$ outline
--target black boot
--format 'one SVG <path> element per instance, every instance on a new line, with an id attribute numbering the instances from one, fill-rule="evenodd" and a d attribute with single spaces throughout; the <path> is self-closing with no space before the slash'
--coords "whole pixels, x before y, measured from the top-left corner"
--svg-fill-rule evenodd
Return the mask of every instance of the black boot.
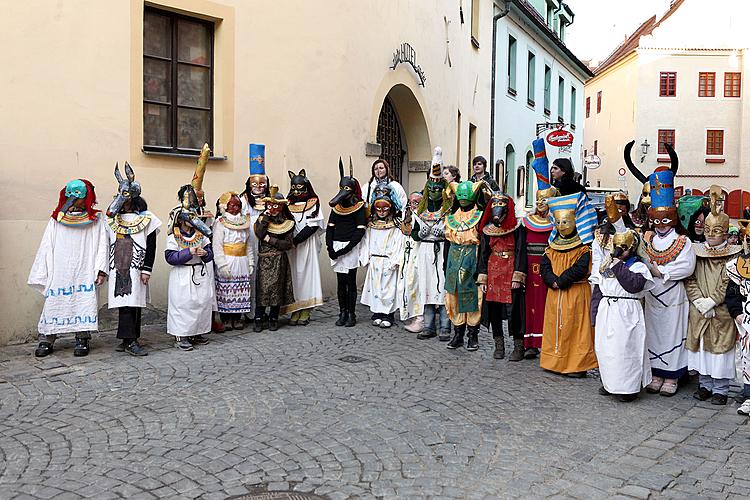
<path id="1" fill-rule="evenodd" d="M 514 349 L 509 357 L 509 361 L 519 361 L 524 359 L 525 352 L 523 344 L 523 338 L 519 339 L 514 339 Z"/>
<path id="2" fill-rule="evenodd" d="M 345 327 L 354 327 L 356 324 L 356 316 L 355 312 L 357 300 L 357 290 L 356 286 L 351 286 L 348 292 L 348 317 L 345 324 Z"/>
<path id="3" fill-rule="evenodd" d="M 493 359 L 504 359 L 505 355 L 505 349 L 504 338 L 502 334 L 494 337 L 495 349 L 493 355 Z"/>
<path id="4" fill-rule="evenodd" d="M 45 357 L 53 352 L 53 344 L 49 342 L 45 341 L 41 341 L 35 351 L 35 357 Z"/>
<path id="5" fill-rule="evenodd" d="M 337 289 L 337 297 L 340 311 L 338 319 L 335 323 L 336 326 L 344 326 L 348 320 L 348 296 L 344 287 L 340 282 Z"/>
<path id="6" fill-rule="evenodd" d="M 464 334 L 466 330 L 466 325 L 464 324 L 462 325 L 458 325 L 454 326 L 454 334 L 447 346 L 448 349 L 456 349 L 460 347 L 463 347 L 464 343 Z"/>
<path id="7" fill-rule="evenodd" d="M 81 357 L 89 355 L 89 340 L 82 338 L 76 338 L 74 350 L 74 356 Z"/>
<path id="8" fill-rule="evenodd" d="M 345 308 L 341 308 L 339 314 L 338 319 L 335 323 L 336 326 L 344 326 L 348 320 L 348 312 Z"/>
<path id="9" fill-rule="evenodd" d="M 262 332 L 264 328 L 264 321 L 262 316 L 256 316 L 254 320 L 254 329 L 253 327 L 254 332 Z"/>
<path id="10" fill-rule="evenodd" d="M 478 350 L 478 341 L 479 325 L 474 326 L 468 326 L 468 338 L 467 347 L 466 347 L 468 351 L 474 351 Z"/>

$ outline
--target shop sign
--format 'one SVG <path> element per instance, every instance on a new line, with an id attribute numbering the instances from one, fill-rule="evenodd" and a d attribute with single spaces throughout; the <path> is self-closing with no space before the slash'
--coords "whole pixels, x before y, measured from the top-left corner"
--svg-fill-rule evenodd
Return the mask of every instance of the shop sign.
<path id="1" fill-rule="evenodd" d="M 547 135 L 546 140 L 549 145 L 556 147 L 564 147 L 571 146 L 573 142 L 574 138 L 573 134 L 569 131 L 560 129 L 551 132 Z"/>
<path id="2" fill-rule="evenodd" d="M 583 163 L 584 167 L 588 170 L 593 170 L 598 169 L 601 165 L 601 159 L 596 155 L 592 155 L 585 156 Z"/>
<path id="3" fill-rule="evenodd" d="M 395 70 L 400 63 L 407 63 L 412 67 L 418 78 L 420 86 L 425 87 L 426 78 L 425 74 L 421 67 L 416 63 L 416 52 L 408 42 L 404 42 L 394 51 L 391 69 Z"/>

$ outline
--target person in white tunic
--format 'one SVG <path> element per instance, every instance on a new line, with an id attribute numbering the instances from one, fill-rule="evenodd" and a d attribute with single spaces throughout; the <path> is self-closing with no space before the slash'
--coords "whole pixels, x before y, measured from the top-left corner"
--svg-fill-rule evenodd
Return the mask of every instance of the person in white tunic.
<path id="1" fill-rule="evenodd" d="M 652 369 L 652 382 L 646 387 L 647 391 L 669 397 L 677 392 L 679 378 L 687 373 L 687 357 L 685 342 L 687 335 L 689 304 L 683 280 L 692 275 L 695 267 L 695 257 L 690 240 L 685 236 L 677 234 L 675 230 L 678 220 L 677 211 L 674 205 L 674 179 L 678 163 L 677 156 L 671 146 L 667 145 L 671 160 L 671 168 L 659 167 L 649 178 L 651 189 L 651 206 L 648 211 L 649 221 L 655 232 L 646 232 L 644 239 L 649 268 L 654 278 L 655 286 L 645 296 L 645 312 L 648 350 Z"/>
<path id="2" fill-rule="evenodd" d="M 253 247 L 250 237 L 252 230 L 249 216 L 241 213 L 242 206 L 238 193 L 230 191 L 222 194 L 217 202 L 217 213 L 219 214 L 213 226 L 212 246 L 214 258 L 216 288 L 217 308 L 225 330 L 241 330 L 245 327 L 243 313 L 252 313 L 254 301 L 253 293 L 255 261 Z"/>
<path id="3" fill-rule="evenodd" d="M 738 358 L 736 379 L 740 382 L 742 389 L 735 399 L 741 406 L 737 409 L 737 413 L 746 416 L 750 415 L 750 220 L 738 220 L 739 233 L 742 250 L 740 254 L 728 262 L 726 267 L 729 280 L 725 299 L 730 315 L 734 320 L 737 330 L 737 350 Z"/>
<path id="4" fill-rule="evenodd" d="M 369 306 L 371 311 L 374 315 L 373 325 L 388 328 L 394 323 L 394 313 L 397 308 L 397 287 L 399 267 L 403 251 L 405 237 L 393 219 L 393 203 L 391 198 L 376 198 L 372 204 L 373 212 L 364 237 L 360 255 L 360 264 L 368 267 L 361 299 L 362 304 Z"/>
<path id="5" fill-rule="evenodd" d="M 28 285 L 45 297 L 44 304 L 38 324 L 39 343 L 34 356 L 43 357 L 52 353 L 57 336 L 74 333 L 76 339 L 74 356 L 86 356 L 89 352 L 90 331 L 98 331 L 98 313 L 97 286 L 102 284 L 106 278 L 107 264 L 107 244 L 106 227 L 99 211 L 94 208 L 96 197 L 93 184 L 83 179 L 70 180 L 60 192 L 58 204 L 47 224 L 27 281 Z"/>
<path id="6" fill-rule="evenodd" d="M 413 232 L 416 222 L 415 215 L 422 198 L 422 192 L 415 192 L 410 194 L 405 218 L 399 226 L 405 238 L 404 249 L 399 271 L 397 297 L 397 305 L 400 312 L 400 318 L 406 330 L 413 333 L 420 333 L 424 326 L 423 314 L 424 306 L 420 300 L 421 296 L 419 288 L 419 273 L 417 265 L 417 258 L 420 244 L 413 237 Z"/>
<path id="7" fill-rule="evenodd" d="M 252 247 L 252 254 L 254 257 L 253 267 L 257 270 L 259 257 L 258 250 L 258 241 L 252 229 L 260 216 L 265 210 L 265 203 L 261 200 L 269 195 L 270 182 L 265 170 L 265 146 L 260 144 L 249 144 L 249 176 L 246 181 L 245 186 L 245 190 L 239 195 L 242 203 L 242 214 L 249 216 L 250 222 L 250 243 Z M 256 298 L 256 283 L 253 279 L 251 295 Z M 255 303 L 253 304 L 252 311 L 245 315 L 246 318 L 254 318 Z"/>
<path id="8" fill-rule="evenodd" d="M 734 260 L 742 248 L 738 245 L 727 245 L 729 218 L 720 208 L 723 198 L 722 189 L 718 186 L 710 186 L 710 211 L 704 222 L 704 232 L 705 242 L 693 244 L 697 259 L 694 275 L 684 281 L 690 303 L 688 337 L 686 343 L 688 355 L 688 368 L 699 373 L 699 388 L 692 396 L 702 401 L 710 398 L 713 405 L 726 405 L 728 398 L 729 386 L 735 375 L 735 345 L 737 333 L 735 325 L 726 303 L 726 293 L 729 281 L 727 270 L 727 264 Z"/>
<path id="9" fill-rule="evenodd" d="M 215 290 L 212 246 L 209 238 L 212 234 L 211 230 L 204 225 L 196 212 L 198 207 L 194 189 L 190 184 L 180 188 L 180 196 L 183 200 L 182 206 L 174 210 L 170 217 L 170 231 L 167 237 L 165 253 L 166 262 L 172 266 L 169 277 L 167 323 L 167 333 L 175 337 L 176 346 L 181 350 L 188 351 L 192 350 L 194 345 L 205 345 L 209 340 L 202 336 L 210 331 L 215 300 Z"/>
<path id="10" fill-rule="evenodd" d="M 323 297 L 321 281 L 319 255 L 322 245 L 320 236 L 325 227 L 325 223 L 320 207 L 319 199 L 306 175 L 306 170 L 302 169 L 298 174 L 288 170 L 291 184 L 291 188 L 287 198 L 289 202 L 288 207 L 295 221 L 295 227 L 293 241 L 294 247 L 288 254 L 291 270 L 295 303 L 282 307 L 281 314 L 291 313 L 290 325 L 308 325 L 313 308 L 323 304 Z"/>
<path id="11" fill-rule="evenodd" d="M 596 316 L 595 352 L 597 357 L 602 384 L 599 392 L 604 395 L 616 395 L 620 401 L 627 402 L 635 400 L 640 390 L 651 382 L 651 369 L 646 346 L 646 334 L 645 321 L 641 300 L 649 289 L 653 288 L 654 284 L 650 271 L 636 253 L 639 243 L 639 237 L 633 229 L 624 229 L 612 236 L 612 252 L 592 270 L 590 282 L 599 288 L 601 296 Z"/>
<path id="12" fill-rule="evenodd" d="M 156 250 L 156 236 L 162 223 L 153 213 L 149 212 L 146 202 L 141 196 L 141 185 L 135 178 L 134 171 L 126 161 L 125 166 L 126 177 L 123 178 L 116 164 L 114 172 L 118 185 L 118 192 L 107 210 L 108 242 L 109 248 L 108 271 L 109 275 L 108 298 L 108 309 L 118 309 L 118 321 L 117 338 L 123 342 L 116 349 L 134 356 L 146 356 L 148 351 L 138 342 L 141 329 L 142 308 L 146 306 L 149 296 L 148 285 L 153 268 Z"/>

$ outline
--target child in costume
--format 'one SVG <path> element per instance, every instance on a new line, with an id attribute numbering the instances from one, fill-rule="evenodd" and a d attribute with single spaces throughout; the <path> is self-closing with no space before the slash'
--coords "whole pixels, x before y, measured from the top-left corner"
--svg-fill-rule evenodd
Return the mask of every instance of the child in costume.
<path id="1" fill-rule="evenodd" d="M 515 206 L 512 198 L 500 192 L 493 192 L 481 223 L 481 243 L 477 282 L 480 283 L 486 304 L 495 346 L 494 359 L 503 359 L 505 355 L 502 321 L 508 321 L 508 329 L 514 341 L 514 348 L 508 361 L 519 361 L 524 359 L 524 285 L 527 273 L 527 263 L 525 233 L 515 215 Z"/>
<path id="2" fill-rule="evenodd" d="M 424 306 L 420 299 L 418 256 L 420 244 L 412 235 L 416 222 L 416 213 L 422 198 L 422 192 L 414 192 L 409 195 L 405 218 L 399 225 L 404 237 L 404 247 L 399 269 L 397 296 L 397 306 L 400 311 L 400 317 L 406 330 L 413 333 L 418 333 L 418 339 L 424 327 L 424 320 L 423 316 Z"/>
<path id="3" fill-rule="evenodd" d="M 417 336 L 418 339 L 429 339 L 438 335 L 438 341 L 445 342 L 450 340 L 451 327 L 445 304 L 445 257 L 447 246 L 445 235 L 445 217 L 451 212 L 452 200 L 448 192 L 449 182 L 444 179 L 442 172 L 454 167 L 443 168 L 442 151 L 441 147 L 435 147 L 433 155 L 432 167 L 422 193 L 422 199 L 416 210 L 412 237 L 418 243 L 417 256 L 418 290 L 419 296 L 418 301 L 424 308 L 424 331 Z"/>
<path id="4" fill-rule="evenodd" d="M 536 201 L 535 211 L 524 218 L 522 223 L 525 233 L 527 260 L 527 270 L 524 301 L 525 305 L 524 339 L 525 359 L 532 359 L 538 357 L 542 344 L 542 335 L 544 324 L 544 313 L 546 301 L 547 288 L 541 276 L 540 269 L 541 260 L 548 245 L 549 239 L 553 226 L 547 200 L 559 195 L 558 190 L 549 184 L 549 165 L 545 149 L 545 142 L 543 138 L 532 141 L 535 157 L 532 163 L 532 167 L 535 172 L 537 182 Z"/>
<path id="5" fill-rule="evenodd" d="M 118 192 L 107 211 L 109 255 L 109 269 L 108 308 L 118 308 L 118 321 L 117 338 L 122 341 L 118 349 L 134 356 L 145 356 L 148 352 L 137 342 L 140 335 L 142 310 L 149 298 L 149 290 L 148 286 L 156 254 L 156 238 L 162 222 L 152 213 L 148 211 L 146 202 L 141 196 L 141 184 L 136 181 L 134 171 L 126 161 L 124 179 L 116 164 L 114 173 L 118 183 Z"/>
<path id="6" fill-rule="evenodd" d="M 357 292 L 356 278 L 360 255 L 360 243 L 365 234 L 366 226 L 366 209 L 365 204 L 361 197 L 361 190 L 358 182 L 353 176 L 353 166 L 350 158 L 349 175 L 345 177 L 343 163 L 340 157 L 339 164 L 340 179 L 339 184 L 339 191 L 330 201 L 331 210 L 326 230 L 326 247 L 333 268 L 337 276 L 337 292 L 340 311 L 336 326 L 352 327 L 356 325 L 356 316 L 355 312 Z"/>
<path id="7" fill-rule="evenodd" d="M 319 256 L 321 245 L 319 236 L 325 225 L 318 198 L 304 168 L 297 174 L 291 171 L 287 172 L 291 182 L 291 188 L 287 198 L 289 202 L 288 208 L 295 220 L 295 228 L 293 240 L 294 248 L 289 251 L 289 257 L 291 268 L 295 302 L 282 308 L 281 314 L 291 313 L 290 325 L 305 325 L 309 324 L 311 312 L 316 307 L 323 304 L 323 296 L 321 282 Z"/>
<path id="8" fill-rule="evenodd" d="M 609 239 L 609 244 L 602 247 L 610 249 L 606 257 L 593 268 L 590 279 L 600 292 L 600 299 L 595 319 L 595 349 L 602 385 L 598 392 L 603 395 L 616 395 L 621 402 L 629 402 L 636 399 L 641 389 L 651 382 L 651 369 L 646 344 L 646 332 L 645 321 L 641 300 L 654 283 L 647 265 L 643 263 L 637 253 L 641 238 L 634 229 L 621 227 Z M 612 202 L 608 207 L 610 222 L 614 219 L 616 223 L 622 220 L 610 212 L 618 210 Z"/>
<path id="9" fill-rule="evenodd" d="M 98 305 L 96 287 L 104 282 L 108 268 L 108 255 L 106 227 L 99 211 L 94 208 L 96 197 L 93 184 L 83 179 L 70 180 L 60 191 L 58 203 L 48 222 L 28 278 L 28 285 L 46 297 L 38 324 L 39 344 L 35 351 L 35 357 L 43 357 L 52 353 L 57 335 L 75 333 L 74 356 L 86 356 L 89 352 L 90 331 L 98 331 Z"/>
<path id="10" fill-rule="evenodd" d="M 445 239 L 450 242 L 445 273 L 445 306 L 454 329 L 454 334 L 447 346 L 448 349 L 456 349 L 464 346 L 464 336 L 468 329 L 467 351 L 476 351 L 478 347 L 478 333 L 480 327 L 483 295 L 477 282 L 478 249 L 480 244 L 480 223 L 483 213 L 477 205 L 478 192 L 486 185 L 482 181 L 475 183 L 465 181 L 458 184 L 452 184 L 448 187 L 456 194 L 451 213 L 446 216 L 445 225 Z"/>
<path id="11" fill-rule="evenodd" d="M 699 388 L 693 396 L 701 401 L 711 398 L 711 403 L 717 405 L 726 405 L 730 383 L 735 376 L 735 346 L 737 334 L 733 319 L 725 302 L 726 292 L 729 281 L 727 265 L 735 260 L 742 247 L 727 244 L 729 218 L 718 205 L 724 201 L 720 186 L 710 186 L 710 213 L 705 219 L 704 230 L 705 242 L 692 245 L 696 255 L 696 262 L 694 274 L 685 280 L 686 293 L 691 304 L 689 311 L 687 339 L 685 345 L 688 357 L 688 369 L 699 371 Z"/>
<path id="12" fill-rule="evenodd" d="M 743 219 L 738 221 L 741 250 L 740 254 L 728 262 L 726 267 L 729 278 L 725 300 L 731 317 L 734 319 L 738 334 L 737 341 L 737 346 L 739 358 L 739 369 L 738 380 L 742 385 L 742 389 L 735 400 L 742 405 L 737 409 L 737 413 L 746 416 L 750 415 L 750 220 Z"/>
<path id="13" fill-rule="evenodd" d="M 689 303 L 683 280 L 692 275 L 695 268 L 695 257 L 690 239 L 677 233 L 678 215 L 674 203 L 674 179 L 678 166 L 678 157 L 670 145 L 666 144 L 672 167 L 659 167 L 649 176 L 651 205 L 648 211 L 650 227 L 655 230 L 644 233 L 645 250 L 650 261 L 649 266 L 656 285 L 645 296 L 645 312 L 648 348 L 652 371 L 652 382 L 646 387 L 646 391 L 669 397 L 677 392 L 679 378 L 687 372 L 687 355 L 684 345 L 687 335 Z M 633 172 L 638 172 L 629 156 L 630 149 L 626 146 L 625 160 Z"/>
<path id="14" fill-rule="evenodd" d="M 216 203 L 218 216 L 213 226 L 212 247 L 214 258 L 217 308 L 225 330 L 241 330 L 245 327 L 243 314 L 252 314 L 254 307 L 253 289 L 255 258 L 251 235 L 251 229 L 249 216 L 241 213 L 242 205 L 238 192 L 230 191 L 222 194 Z"/>
<path id="15" fill-rule="evenodd" d="M 548 203 L 556 224 L 550 236 L 550 244 L 541 260 L 541 276 L 549 289 L 546 298 L 543 335 L 540 364 L 543 369 L 573 377 L 585 377 L 587 371 L 597 366 L 593 342 L 593 332 L 590 318 L 591 290 L 588 280 L 591 270 L 591 251 L 589 245 L 593 239 L 593 227 L 596 221 L 596 214 L 589 204 L 584 193 L 580 192 L 550 199 Z"/>
<path id="16" fill-rule="evenodd" d="M 394 323 L 394 313 L 397 308 L 397 287 L 400 263 L 402 258 L 405 237 L 394 221 L 394 210 L 393 201 L 386 197 L 379 197 L 374 200 L 371 207 L 372 212 L 360 250 L 360 264 L 368 267 L 362 293 L 361 302 L 369 307 L 374 316 L 372 325 L 387 329 Z"/>
<path id="17" fill-rule="evenodd" d="M 172 266 L 169 277 L 167 323 L 167 333 L 175 337 L 176 347 L 184 351 L 191 351 L 194 345 L 205 345 L 209 340 L 203 336 L 211 331 L 212 323 L 212 315 L 215 305 L 215 286 L 213 264 L 213 252 L 210 240 L 212 233 L 210 229 L 201 218 L 198 212 L 200 208 L 194 185 L 190 184 L 180 187 L 178 198 L 183 203 L 170 212 L 170 230 L 166 240 L 165 259 Z"/>
<path id="18" fill-rule="evenodd" d="M 257 293 L 254 331 L 259 332 L 264 329 L 267 316 L 270 331 L 278 330 L 278 319 L 281 307 L 294 303 L 291 268 L 289 262 L 288 251 L 292 249 L 295 221 L 288 209 L 288 200 L 280 193 L 277 185 L 272 185 L 269 191 L 269 196 L 263 199 L 265 210 L 259 217 L 255 224 L 254 229 L 258 242 L 258 266 L 256 276 L 256 289 Z M 266 306 L 270 309 L 266 317 Z"/>

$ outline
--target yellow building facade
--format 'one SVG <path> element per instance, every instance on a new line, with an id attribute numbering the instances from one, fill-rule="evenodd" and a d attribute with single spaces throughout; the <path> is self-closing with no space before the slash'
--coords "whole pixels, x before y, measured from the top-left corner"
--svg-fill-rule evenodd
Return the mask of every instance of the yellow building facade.
<path id="1" fill-rule="evenodd" d="M 117 188 L 112 172 L 115 162 L 130 161 L 151 211 L 166 222 L 180 186 L 190 181 L 196 163 L 191 148 L 208 139 L 213 150 L 203 188 L 210 208 L 222 191 L 243 189 L 248 173 L 248 143 L 266 144 L 267 175 L 286 192 L 290 186 L 287 171 L 305 168 L 325 206 L 338 188 L 338 157 L 352 157 L 356 175 L 364 186 L 370 177 L 370 165 L 380 155 L 400 160 L 401 182 L 408 191 L 422 188 L 433 147 L 442 146 L 445 164 L 456 164 L 467 173 L 469 157 L 489 151 L 492 0 L 457 2 L 450 0 L 330 0 L 310 2 L 291 0 L 160 0 L 76 0 L 57 2 L 33 0 L 4 4 L 5 27 L 0 36 L 7 57 L 0 87 L 5 98 L 0 104 L 3 180 L 0 217 L 4 255 L 0 265 L 4 285 L 0 296 L 5 320 L 0 327 L 0 345 L 34 337 L 43 298 L 25 285 L 44 228 L 62 186 L 71 178 L 86 178 L 95 183 L 100 209 L 106 208 Z M 152 305 L 165 310 L 168 266 L 162 257 L 166 235 L 161 232 L 151 290 Z M 329 295 L 335 284 L 326 255 L 320 256 L 325 290 Z M 150 23 L 144 45 L 144 21 L 150 14 L 170 21 Z"/>

